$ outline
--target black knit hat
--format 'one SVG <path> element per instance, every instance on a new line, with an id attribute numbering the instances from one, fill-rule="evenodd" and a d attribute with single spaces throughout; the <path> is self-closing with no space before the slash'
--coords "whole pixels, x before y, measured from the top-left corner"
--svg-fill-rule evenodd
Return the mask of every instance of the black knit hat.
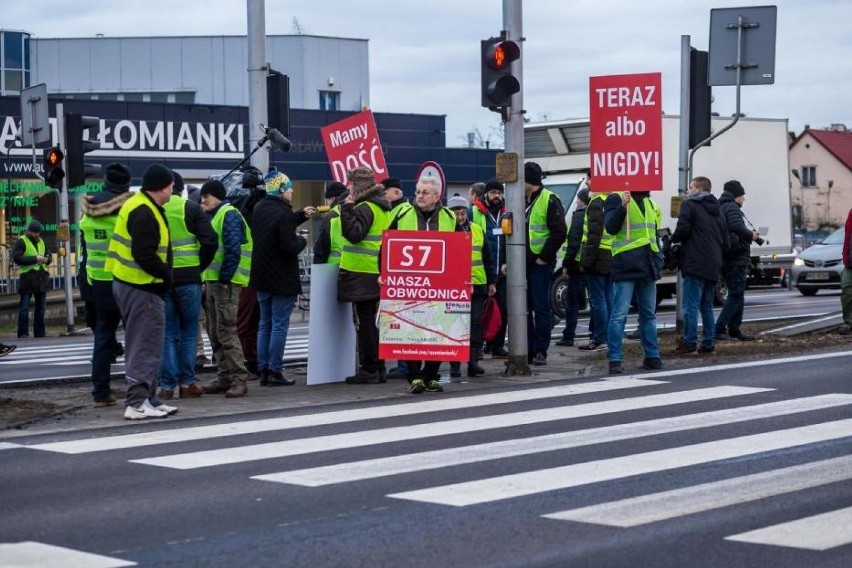
<path id="1" fill-rule="evenodd" d="M 131 181 L 131 173 L 127 167 L 120 163 L 113 163 L 106 166 L 104 178 L 104 189 L 122 192 L 129 190 Z"/>
<path id="2" fill-rule="evenodd" d="M 504 185 L 496 179 L 490 179 L 485 185 L 485 191 L 487 192 L 493 190 L 497 190 L 503 192 L 505 191 Z"/>
<path id="3" fill-rule="evenodd" d="M 202 185 L 200 192 L 200 196 L 209 195 L 215 197 L 221 201 L 226 198 L 226 189 L 222 182 L 218 180 L 209 180 Z"/>
<path id="4" fill-rule="evenodd" d="M 739 197 L 744 195 L 745 191 L 742 185 L 739 181 L 735 180 L 729 180 L 724 185 L 724 191 L 730 193 L 734 198 Z"/>
<path id="5" fill-rule="evenodd" d="M 379 183 L 384 186 L 386 189 L 391 188 L 395 188 L 402 189 L 400 180 L 395 177 L 387 177 Z"/>
<path id="6" fill-rule="evenodd" d="M 141 189 L 144 191 L 157 191 L 167 187 L 174 182 L 174 177 L 171 170 L 161 164 L 154 163 L 150 165 L 143 174 L 142 185 Z"/>
<path id="7" fill-rule="evenodd" d="M 343 194 L 346 190 L 346 187 L 342 183 L 334 181 L 334 182 L 329 183 L 325 190 L 324 195 L 325 198 L 336 198 Z"/>
<path id="8" fill-rule="evenodd" d="M 174 178 L 174 185 L 172 191 L 173 194 L 177 195 L 181 195 L 185 186 L 185 183 L 181 175 L 176 171 L 172 169 L 172 173 Z"/>
<path id="9" fill-rule="evenodd" d="M 524 181 L 529 184 L 537 186 L 542 186 L 542 170 L 538 163 L 532 162 L 527 162 L 524 167 Z"/>
<path id="10" fill-rule="evenodd" d="M 584 204 L 588 205 L 590 201 L 590 194 L 588 189 L 584 188 L 580 189 L 577 193 L 577 198 L 581 200 Z"/>
<path id="11" fill-rule="evenodd" d="M 40 233 L 43 231 L 43 227 L 42 223 L 37 220 L 32 220 L 27 227 L 27 231 L 34 233 Z"/>

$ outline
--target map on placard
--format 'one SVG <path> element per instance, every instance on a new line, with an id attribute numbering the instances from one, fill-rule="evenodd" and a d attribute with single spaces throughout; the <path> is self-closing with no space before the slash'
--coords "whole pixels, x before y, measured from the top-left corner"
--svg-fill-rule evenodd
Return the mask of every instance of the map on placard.
<path id="1" fill-rule="evenodd" d="M 424 301 L 382 300 L 380 304 L 379 321 L 379 329 L 383 348 L 389 354 L 388 358 L 419 360 L 427 360 L 431 359 L 448 360 L 459 357 L 468 352 L 470 337 L 470 301 Z"/>

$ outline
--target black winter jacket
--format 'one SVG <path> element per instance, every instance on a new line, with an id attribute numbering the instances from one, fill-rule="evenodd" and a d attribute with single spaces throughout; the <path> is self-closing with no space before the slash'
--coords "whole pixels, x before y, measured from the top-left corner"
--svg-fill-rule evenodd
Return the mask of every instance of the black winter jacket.
<path id="1" fill-rule="evenodd" d="M 363 240 L 369 233 L 374 221 L 373 210 L 368 206 L 359 206 L 359 204 L 369 201 L 378 206 L 385 212 L 391 211 L 391 205 L 384 196 L 384 188 L 380 184 L 360 194 L 354 204 L 348 203 L 342 203 L 340 209 L 342 234 L 350 243 L 357 243 Z M 339 272 L 338 285 L 338 301 L 344 302 L 377 301 L 380 295 L 380 289 L 378 281 L 378 275 L 348 271 L 341 268 Z"/>
<path id="2" fill-rule="evenodd" d="M 580 262 L 576 261 L 577 253 L 581 251 L 582 241 L 583 227 L 585 220 L 586 208 L 574 210 L 568 229 L 566 252 L 562 264 L 563 268 L 572 274 L 580 272 Z"/>
<path id="3" fill-rule="evenodd" d="M 672 237 L 672 243 L 683 243 L 681 270 L 683 274 L 698 277 L 715 282 L 719 281 L 723 254 L 729 247 L 728 231 L 716 198 L 708 192 L 701 192 L 690 196 L 682 202 L 675 231 Z"/>
<path id="4" fill-rule="evenodd" d="M 582 250 L 580 263 L 583 272 L 598 275 L 607 275 L 611 272 L 612 250 L 599 247 L 605 229 L 604 224 L 604 198 L 596 197 L 591 200 L 586 210 L 585 221 L 587 228 L 587 241 Z"/>
<path id="5" fill-rule="evenodd" d="M 719 200 L 721 212 L 725 220 L 730 238 L 730 248 L 724 256 L 724 266 L 747 266 L 750 262 L 750 245 L 753 240 L 753 233 L 745 224 L 740 205 L 735 202 L 733 195 L 728 192 L 723 192 Z"/>
<path id="6" fill-rule="evenodd" d="M 659 280 L 661 276 L 660 272 L 662 265 L 662 255 L 654 252 L 649 245 L 612 256 L 611 263 L 611 274 L 613 282 L 628 281 L 654 281 Z M 604 208 L 604 229 L 612 235 L 619 233 L 627 216 L 627 210 L 622 203 L 622 197 L 616 192 L 607 197 Z M 644 213 L 646 207 L 651 200 L 649 192 L 632 192 L 632 198 L 637 204 L 640 210 Z"/>
<path id="7" fill-rule="evenodd" d="M 300 275 L 299 254 L 307 245 L 307 240 L 296 233 L 297 226 L 308 219 L 303 211 L 293 212 L 291 205 L 283 200 L 279 195 L 268 196 L 256 204 L 253 210 L 251 227 L 253 246 L 250 279 L 250 284 L 256 291 L 284 295 L 296 295 L 302 292 Z"/>
<path id="8" fill-rule="evenodd" d="M 32 270 L 21 275 L 19 281 L 19 293 L 32 294 L 39 294 L 48 292 L 49 277 L 47 269 L 44 270 Z M 28 235 L 24 234 L 14 243 L 12 251 L 13 262 L 19 266 L 27 266 L 37 264 L 36 256 L 27 256 L 24 239 L 32 241 Z M 48 259 L 48 266 L 52 260 L 52 256 L 46 247 L 45 255 Z"/>
<path id="9" fill-rule="evenodd" d="M 171 290 L 173 283 L 173 254 L 171 244 L 169 243 L 166 263 L 162 261 L 158 255 L 160 239 L 160 223 L 150 208 L 139 206 L 132 211 L 127 220 L 127 229 L 131 239 L 131 256 L 141 269 L 150 275 L 162 279 L 162 283 L 140 284 L 124 283 L 130 286 L 160 295 L 165 294 Z M 154 205 L 167 227 L 167 222 L 165 212 L 161 206 L 146 192 L 142 192 Z"/>

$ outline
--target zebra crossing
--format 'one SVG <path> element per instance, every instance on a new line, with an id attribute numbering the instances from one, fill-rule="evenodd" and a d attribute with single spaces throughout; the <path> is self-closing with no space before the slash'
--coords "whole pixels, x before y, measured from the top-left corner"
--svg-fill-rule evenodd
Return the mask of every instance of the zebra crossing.
<path id="1" fill-rule="evenodd" d="M 28 444 L 26 448 L 63 454 L 116 453 L 123 460 L 140 466 L 187 471 L 240 464 L 242 475 L 253 481 L 322 491 L 322 487 L 399 480 L 403 490 L 383 492 L 385 498 L 405 503 L 462 508 L 534 497 L 541 509 L 534 514 L 546 522 L 593 524 L 626 530 L 760 501 L 834 486 L 842 489 L 838 508 L 783 522 L 733 530 L 722 540 L 747 544 L 825 551 L 852 543 L 849 486 L 852 475 L 852 422 L 852 393 L 832 393 L 789 397 L 772 388 L 726 385 L 679 388 L 675 381 L 629 376 L 577 384 L 549 386 L 378 405 L 300 415 L 237 421 L 231 423 L 139 431 L 135 433 Z M 768 455 L 797 450 L 811 461 L 708 481 L 569 508 L 548 507 L 546 497 L 601 484 L 646 478 L 664 473 L 682 479 L 692 469 L 730 460 L 751 460 L 764 465 Z M 412 488 L 408 475 L 429 472 L 451 472 L 450 482 Z M 652 446 L 608 455 L 605 450 L 612 444 L 642 441 Z M 314 467 L 288 467 L 288 461 L 304 456 L 323 456 L 322 465 Z M 603 457 L 589 461 L 572 459 L 573 452 L 594 447 L 604 449 Z M 533 424 L 557 431 L 535 436 L 522 431 Z M 538 466 L 535 456 L 565 460 L 561 465 Z M 473 433 L 491 439 L 459 444 L 459 437 Z M 687 441 L 674 445 L 664 437 L 674 433 L 687 434 Z M 255 443 L 245 436 L 259 433 L 277 439 Z M 204 448 L 180 452 L 180 445 L 201 441 Z M 814 450 L 829 446 L 841 454 L 827 457 Z M 486 463 L 491 474 L 482 478 L 482 469 L 464 467 Z M 652 418 L 642 415 L 651 411 L 663 412 Z M 755 433 L 746 433 L 747 427 L 758 425 Z M 354 457 L 364 448 L 369 457 Z M 426 451 L 417 444 L 430 442 Z"/>

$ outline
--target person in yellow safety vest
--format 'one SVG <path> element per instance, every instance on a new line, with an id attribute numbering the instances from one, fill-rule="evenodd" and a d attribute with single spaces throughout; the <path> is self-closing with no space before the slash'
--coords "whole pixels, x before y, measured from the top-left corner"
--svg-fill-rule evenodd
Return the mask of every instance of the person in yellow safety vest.
<path id="1" fill-rule="evenodd" d="M 413 231 L 417 230 L 430 231 L 443 231 L 450 232 L 459 230 L 455 214 L 440 203 L 442 190 L 441 184 L 437 178 L 427 176 L 421 178 L 416 185 L 414 203 L 401 206 L 390 223 L 389 230 L 398 230 Z M 410 383 L 410 392 L 417 394 L 427 391 L 432 392 L 438 392 L 443 390 L 439 380 L 440 361 L 410 361 L 405 361 L 407 376 Z"/>
<path id="2" fill-rule="evenodd" d="M 93 387 L 92 394 L 95 407 L 106 407 L 116 403 L 116 399 L 110 392 L 111 366 L 120 347 L 115 333 L 121 321 L 121 312 L 113 295 L 113 273 L 106 270 L 109 246 L 121 206 L 134 195 L 130 193 L 131 173 L 128 168 L 118 162 L 106 166 L 104 181 L 101 191 L 92 195 L 83 195 L 80 202 L 83 215 L 80 221 L 81 237 L 81 249 L 86 279 L 91 291 L 95 323 L 91 378 Z"/>
<path id="3" fill-rule="evenodd" d="M 374 171 L 366 167 L 359 167 L 348 172 L 347 181 L 348 194 L 340 208 L 341 233 L 344 238 L 338 280 L 338 302 L 352 302 L 357 333 L 359 368 L 355 374 L 345 379 L 348 384 L 356 384 L 387 381 L 385 363 L 379 357 L 379 339 L 376 321 L 379 306 L 380 290 L 379 280 L 380 268 L 380 253 L 382 234 L 388 228 L 390 204 L 384 197 L 384 186 L 375 183 Z"/>
<path id="4" fill-rule="evenodd" d="M 590 310 L 589 343 L 579 346 L 579 350 L 594 351 L 606 349 L 609 319 L 612 306 L 612 281 L 611 276 L 612 236 L 604 230 L 604 208 L 608 193 L 591 193 L 589 205 L 586 210 L 583 232 L 580 266 L 585 275 L 589 298 Z M 586 184 L 591 189 L 592 180 L 587 180 Z"/>
<path id="5" fill-rule="evenodd" d="M 471 233 L 472 239 L 472 289 L 470 318 L 470 354 L 467 370 L 467 377 L 475 377 L 485 374 L 485 370 L 478 364 L 483 343 L 483 320 L 486 297 L 495 296 L 497 279 L 496 260 L 483 230 L 479 225 L 472 223 L 468 217 L 469 204 L 466 198 L 456 194 L 448 200 L 447 206 L 456 216 L 457 224 L 460 230 Z M 455 378 L 461 377 L 460 362 L 452 362 L 450 366 L 450 377 Z"/>
<path id="6" fill-rule="evenodd" d="M 313 248 L 313 264 L 332 264 L 339 265 L 344 242 L 342 235 L 340 221 L 340 206 L 347 194 L 346 186 L 339 182 L 335 181 L 328 184 L 325 190 L 324 197 L 325 203 L 330 209 L 320 216 Z"/>
<path id="7" fill-rule="evenodd" d="M 586 275 L 581 272 L 580 265 L 581 246 L 583 240 L 586 211 L 590 198 L 588 189 L 583 187 L 576 193 L 575 208 L 569 224 L 565 252 L 562 263 L 562 273 L 569 278 L 564 298 L 565 324 L 562 334 L 562 338 L 556 342 L 556 346 L 573 346 L 575 337 L 579 311 L 585 300 L 586 288 Z"/>
<path id="8" fill-rule="evenodd" d="M 175 181 L 171 197 L 164 205 L 171 238 L 174 262 L 173 287 L 164 297 L 165 303 L 166 325 L 163 353 L 158 375 L 159 395 L 161 399 L 168 400 L 173 398 L 177 389 L 181 399 L 200 397 L 203 393 L 202 387 L 196 383 L 195 364 L 196 358 L 195 347 L 202 300 L 201 273 L 211 263 L 217 247 L 217 237 L 208 217 L 198 204 L 182 197 L 184 182 L 179 173 L 173 171 Z"/>
<path id="9" fill-rule="evenodd" d="M 216 233 L 218 246 L 212 262 L 202 273 L 202 280 L 205 284 L 205 302 L 204 309 L 208 324 L 208 333 L 218 368 L 217 377 L 211 384 L 205 385 L 204 392 L 211 394 L 224 394 L 228 398 L 242 398 L 247 392 L 247 370 L 244 364 L 244 356 L 237 332 L 237 317 L 239 298 L 243 289 L 249 282 L 253 244 L 250 231 L 241 213 L 226 201 L 226 188 L 219 180 L 208 180 L 201 188 L 201 207 L 211 218 L 212 227 Z"/>
<path id="10" fill-rule="evenodd" d="M 501 220 L 506 211 L 504 199 L 504 185 L 495 179 L 491 179 L 484 184 L 485 193 L 478 199 L 472 203 L 472 222 L 482 228 L 489 243 L 495 259 L 494 267 L 496 280 L 496 292 L 494 296 L 501 314 L 501 324 L 493 340 L 485 345 L 484 353 L 488 354 L 497 359 L 507 359 L 509 354 L 504 345 L 508 323 L 506 243 L 506 236 L 502 234 Z M 475 191 L 471 185 L 471 192 Z"/>
<path id="11" fill-rule="evenodd" d="M 542 186 L 543 175 L 541 167 L 536 162 L 527 162 L 524 169 L 526 204 L 527 252 L 526 269 L 528 313 L 527 319 L 528 337 L 528 362 L 536 366 L 546 365 L 552 327 L 552 309 L 550 301 L 550 289 L 559 251 L 567 236 L 564 208 L 558 196 Z"/>
<path id="12" fill-rule="evenodd" d="M 644 353 L 643 369 L 653 370 L 662 368 L 656 329 L 656 283 L 659 279 L 663 261 L 658 241 L 658 231 L 661 226 L 661 209 L 650 196 L 650 192 L 625 192 L 609 194 L 605 203 L 604 220 L 605 230 L 612 235 L 612 252 L 611 271 L 613 283 L 612 309 L 607 334 L 607 344 L 610 375 L 623 373 L 622 354 L 623 334 L 627 315 L 634 293 L 638 306 L 639 334 Z"/>
<path id="13" fill-rule="evenodd" d="M 13 261 L 19 268 L 19 290 L 20 298 L 18 312 L 18 321 L 17 334 L 18 338 L 25 338 L 29 336 L 29 310 L 32 297 L 35 301 L 35 305 L 33 317 L 33 325 L 34 337 L 38 338 L 46 335 L 45 323 L 46 297 L 49 279 L 47 267 L 52 259 L 51 254 L 47 252 L 45 243 L 40 237 L 43 227 L 39 221 L 33 220 L 29 224 L 25 232 L 13 245 L 12 254 Z"/>
<path id="14" fill-rule="evenodd" d="M 141 191 L 126 200 L 119 211 L 109 246 L 105 270 L 113 274 L 113 293 L 122 315 L 125 329 L 125 372 L 126 400 L 125 419 L 134 420 L 165 417 L 176 413 L 179 409 L 162 403 L 157 392 L 157 375 L 162 355 L 165 331 L 164 295 L 171 289 L 173 259 L 167 222 L 162 205 L 169 199 L 174 181 L 171 170 L 160 164 L 151 164 L 143 175 Z"/>
<path id="15" fill-rule="evenodd" d="M 393 219 L 398 210 L 403 206 L 409 203 L 408 199 L 405 196 L 399 179 L 394 177 L 384 178 L 380 183 L 385 189 L 385 197 L 391 206 L 390 219 Z"/>

